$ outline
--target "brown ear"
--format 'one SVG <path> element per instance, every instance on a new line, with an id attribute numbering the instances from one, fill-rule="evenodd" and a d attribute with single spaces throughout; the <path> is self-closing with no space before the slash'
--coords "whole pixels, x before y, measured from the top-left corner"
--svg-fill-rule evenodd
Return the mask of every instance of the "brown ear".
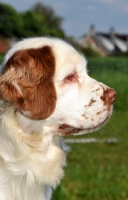
<path id="1" fill-rule="evenodd" d="M 48 118 L 53 112 L 55 107 L 56 101 L 56 94 L 53 82 L 53 78 L 55 70 L 55 59 L 52 51 L 49 45 L 41 48 L 35 49 L 20 50 L 13 54 L 6 64 L 2 75 L 0 78 L 0 91 L 2 98 L 11 104 L 19 111 L 29 118 L 38 120 Z"/>

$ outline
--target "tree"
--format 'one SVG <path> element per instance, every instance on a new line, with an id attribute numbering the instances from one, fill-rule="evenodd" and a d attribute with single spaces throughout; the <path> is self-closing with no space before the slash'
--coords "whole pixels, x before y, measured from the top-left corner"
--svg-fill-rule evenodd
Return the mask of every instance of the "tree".
<path id="1" fill-rule="evenodd" d="M 28 11 L 27 11 L 23 13 L 21 13 L 21 16 L 23 21 L 23 25 L 21 35 L 22 37 L 26 37 L 30 36 L 29 37 L 37 35 L 37 36 L 41 36 L 42 34 L 46 32 L 47 29 L 45 25 L 43 22 L 43 20 L 42 16 L 39 15 L 30 10 Z M 43 23 L 44 25 L 42 25 Z"/>
<path id="2" fill-rule="evenodd" d="M 44 6 L 43 4 L 36 4 L 34 8 L 29 10 L 25 12 L 19 13 L 13 8 L 9 5 L 0 3 L 0 36 L 2 37 L 6 37 L 10 38 L 14 36 L 18 38 L 47 35 L 58 37 L 65 37 L 64 31 L 63 31 L 61 27 L 62 19 L 61 17 L 56 16 L 54 11 L 52 8 Z"/>
<path id="3" fill-rule="evenodd" d="M 4 37 L 8 37 L 19 36 L 20 33 L 22 28 L 22 20 L 16 10 L 10 6 L 5 4 L 0 3 L 0 36 Z"/>
<path id="4" fill-rule="evenodd" d="M 55 14 L 54 10 L 50 7 L 45 6 L 44 4 L 38 3 L 31 9 L 35 12 L 35 13 L 41 15 L 44 20 L 42 25 L 46 25 L 44 26 L 47 27 L 47 32 L 45 33 L 49 35 L 56 36 L 65 37 L 65 35 L 64 31 L 63 31 L 61 26 L 63 19 Z"/>

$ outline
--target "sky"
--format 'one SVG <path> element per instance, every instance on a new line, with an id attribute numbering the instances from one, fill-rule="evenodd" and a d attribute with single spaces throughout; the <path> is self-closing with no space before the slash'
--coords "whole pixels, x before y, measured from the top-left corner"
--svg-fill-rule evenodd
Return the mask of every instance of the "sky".
<path id="1" fill-rule="evenodd" d="M 27 10 L 31 8 L 37 3 L 39 2 L 52 7 L 57 15 L 63 18 L 63 20 L 62 27 L 68 36 L 73 36 L 76 38 L 78 38 L 87 33 L 89 30 L 90 25 L 94 25 L 96 30 L 96 31 L 103 32 L 109 32 L 111 27 L 114 27 L 115 31 L 119 33 L 128 33 L 128 0 L 0 0 L 0 2 L 9 4 L 18 11 L 22 12 Z"/>

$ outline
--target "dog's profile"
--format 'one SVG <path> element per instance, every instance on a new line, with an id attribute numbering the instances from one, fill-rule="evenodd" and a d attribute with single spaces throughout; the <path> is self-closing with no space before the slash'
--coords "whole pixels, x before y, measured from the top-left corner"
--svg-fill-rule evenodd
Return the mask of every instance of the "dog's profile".
<path id="1" fill-rule="evenodd" d="M 113 103 L 116 95 L 115 91 L 102 83 L 90 78 L 87 73 L 86 64 L 86 59 L 70 45 L 61 40 L 53 38 L 40 38 L 34 38 L 26 39 L 16 44 L 6 55 L 1 68 L 0 83 L 0 200 L 51 200 L 52 188 L 56 187 L 63 175 L 63 167 L 65 163 L 67 148 L 63 141 L 61 136 L 84 134 L 97 130 L 106 124 L 112 113 Z"/>

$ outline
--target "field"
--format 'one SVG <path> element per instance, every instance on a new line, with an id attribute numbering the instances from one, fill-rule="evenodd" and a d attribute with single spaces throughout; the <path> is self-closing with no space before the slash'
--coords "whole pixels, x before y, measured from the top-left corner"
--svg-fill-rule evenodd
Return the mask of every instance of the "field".
<path id="1" fill-rule="evenodd" d="M 128 58 L 117 57 L 119 58 L 90 58 L 88 62 L 88 69 L 90 76 L 114 88 L 117 92 L 117 96 L 115 104 L 114 109 L 113 115 L 109 123 L 100 130 L 94 133 L 72 138 L 91 138 L 93 137 L 102 139 L 115 138 L 117 139 L 117 143 L 101 143 L 79 144 L 69 144 L 71 148 L 71 152 L 68 153 L 67 160 L 68 165 L 65 168 L 65 176 L 61 183 L 55 191 L 52 200 L 128 200 Z M 0 61 L 2 58 L 0 56 Z"/>

